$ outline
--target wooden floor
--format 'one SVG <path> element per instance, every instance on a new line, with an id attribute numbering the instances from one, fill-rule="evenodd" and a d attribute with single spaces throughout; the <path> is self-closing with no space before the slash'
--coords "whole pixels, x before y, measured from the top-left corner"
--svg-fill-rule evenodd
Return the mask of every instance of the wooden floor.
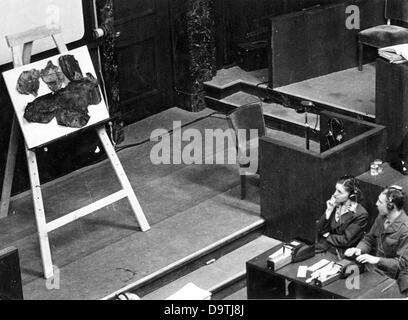
<path id="1" fill-rule="evenodd" d="M 247 72 L 237 66 L 226 69 L 222 69 L 217 71 L 217 75 L 207 82 L 204 83 L 219 88 L 225 88 L 234 84 L 239 83 L 244 83 L 256 86 L 257 84 L 261 87 L 266 87 L 268 79 L 268 69 L 261 69 Z"/>
<path id="2" fill-rule="evenodd" d="M 60 270 L 59 290 L 48 290 L 43 276 L 31 196 L 26 193 L 14 198 L 11 204 L 11 216 L 0 221 L 0 247 L 16 246 L 20 254 L 25 299 L 100 299 L 124 287 L 128 286 L 233 234 L 252 225 L 261 223 L 258 191 L 256 187 L 250 187 L 246 202 L 239 200 L 239 177 L 236 165 L 153 165 L 149 156 L 155 142 L 146 142 L 118 153 L 120 158 L 152 229 L 145 233 L 141 232 L 126 200 L 118 202 L 49 234 L 54 265 Z M 101 198 L 119 188 L 109 162 L 105 161 L 45 185 L 43 191 L 47 222 Z M 171 129 L 173 120 L 181 120 L 184 124 L 209 114 L 191 114 L 179 109 L 172 109 L 154 119 L 148 119 L 129 129 L 127 143 L 142 142 L 149 138 L 153 127 Z M 206 129 L 227 128 L 226 120 L 218 118 L 206 118 L 185 127 L 193 128 L 202 132 Z M 225 152 L 220 149 L 213 152 Z"/>

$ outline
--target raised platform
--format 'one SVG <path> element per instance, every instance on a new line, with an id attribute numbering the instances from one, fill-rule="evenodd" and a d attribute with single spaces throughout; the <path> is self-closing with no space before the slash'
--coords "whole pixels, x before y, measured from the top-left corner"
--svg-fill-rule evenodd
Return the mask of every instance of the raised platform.
<path id="1" fill-rule="evenodd" d="M 241 202 L 238 168 L 233 165 L 153 165 L 149 156 L 155 142 L 144 142 L 154 128 L 173 129 L 169 119 L 182 121 L 186 128 L 193 128 L 202 132 L 206 129 L 226 129 L 228 125 L 226 119 L 204 118 L 206 113 L 194 114 L 174 109 L 157 116 L 157 121 L 150 119 L 143 122 L 147 128 L 145 133 L 138 132 L 138 124 L 134 125 L 134 134 L 129 133 L 127 143 L 141 144 L 118 153 L 152 229 L 147 232 L 141 232 L 127 202 L 120 201 L 50 234 L 50 243 L 55 265 L 59 268 L 59 290 L 48 290 L 43 278 L 37 234 L 30 192 L 12 198 L 10 216 L 0 221 L 0 242 L 2 247 L 13 246 L 19 248 L 23 284 L 24 298 L 44 300 L 53 299 L 103 299 L 125 289 L 144 285 L 242 238 L 261 229 L 264 223 L 260 216 L 258 188 L 250 185 L 247 199 Z M 51 220 L 100 198 L 118 186 L 108 162 L 103 162 L 81 170 L 45 185 L 43 191 L 47 220 Z M 225 155 L 226 150 L 214 150 L 215 154 L 222 151 Z M 182 142 L 180 146 L 185 147 L 188 142 Z"/>
<path id="2" fill-rule="evenodd" d="M 356 115 L 375 119 L 375 64 L 365 64 L 362 72 L 355 68 L 345 70 L 281 87 L 274 89 L 278 92 L 306 100 L 310 100 L 337 110 L 337 112 L 342 111 L 351 113 Z"/>
<path id="3" fill-rule="evenodd" d="M 267 83 L 268 69 L 263 69 L 250 72 L 246 72 L 238 67 L 219 70 L 216 76 L 210 81 L 205 83 L 207 94 L 207 103 L 212 109 L 230 110 L 248 102 L 262 101 L 264 105 L 277 104 L 286 109 L 291 108 L 296 110 L 301 100 L 309 100 L 315 102 L 317 110 L 311 111 L 317 113 L 322 110 L 327 110 L 373 122 L 375 118 L 375 64 L 366 64 L 362 72 L 354 68 L 337 72 L 270 90 Z M 273 123 L 276 119 L 279 123 L 283 119 L 288 127 L 298 124 L 299 115 L 293 113 L 282 116 L 278 113 L 265 113 L 266 119 Z M 251 96 L 242 99 L 243 94 Z"/>
<path id="4" fill-rule="evenodd" d="M 218 292 L 225 286 L 244 278 L 246 274 L 245 262 L 270 249 L 279 244 L 280 242 L 274 239 L 264 236 L 260 237 L 213 262 L 208 264 L 187 275 L 176 280 L 149 294 L 142 297 L 145 300 L 163 300 L 175 293 L 187 284 L 191 282 L 197 285 L 201 288 L 210 292 L 214 295 Z"/>

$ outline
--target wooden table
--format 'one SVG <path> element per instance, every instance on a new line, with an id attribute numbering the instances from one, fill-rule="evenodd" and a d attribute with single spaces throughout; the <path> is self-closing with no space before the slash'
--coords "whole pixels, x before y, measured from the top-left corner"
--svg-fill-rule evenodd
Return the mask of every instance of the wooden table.
<path id="1" fill-rule="evenodd" d="M 273 248 L 250 260 L 246 263 L 247 275 L 247 293 L 248 299 L 288 299 L 299 297 L 311 299 L 370 299 L 393 298 L 401 298 L 396 281 L 376 272 L 370 271 L 363 272 L 359 277 L 359 289 L 349 289 L 345 281 L 351 282 L 350 279 L 340 279 L 323 287 L 318 287 L 313 284 L 306 283 L 306 278 L 297 278 L 298 266 L 311 266 L 322 259 L 326 259 L 332 261 L 337 261 L 336 257 L 330 253 L 318 254 L 311 258 L 301 262 L 290 264 L 276 271 L 273 271 L 267 268 L 267 262 L 268 256 L 272 254 L 275 249 Z M 291 282 L 292 290 L 288 291 L 287 283 Z"/>

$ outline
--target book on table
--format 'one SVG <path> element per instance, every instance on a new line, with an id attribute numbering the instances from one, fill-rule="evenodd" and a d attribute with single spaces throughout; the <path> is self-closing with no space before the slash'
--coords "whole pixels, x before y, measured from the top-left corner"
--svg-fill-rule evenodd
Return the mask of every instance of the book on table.
<path id="1" fill-rule="evenodd" d="M 404 43 L 406 44 L 402 44 L 391 46 L 385 47 L 378 49 L 378 55 L 386 59 L 391 63 L 403 63 L 408 61 L 408 43 Z"/>

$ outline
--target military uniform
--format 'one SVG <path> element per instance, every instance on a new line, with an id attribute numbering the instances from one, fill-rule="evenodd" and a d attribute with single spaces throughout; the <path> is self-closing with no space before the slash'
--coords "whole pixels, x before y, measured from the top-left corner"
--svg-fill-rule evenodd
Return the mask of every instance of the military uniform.
<path id="1" fill-rule="evenodd" d="M 391 225 L 385 226 L 386 217 L 378 215 L 370 231 L 357 246 L 361 250 L 361 254 L 368 253 L 380 258 L 380 259 L 376 267 L 385 273 L 389 277 L 397 280 L 401 292 L 408 294 L 408 218 L 405 212 L 402 212 Z"/>

